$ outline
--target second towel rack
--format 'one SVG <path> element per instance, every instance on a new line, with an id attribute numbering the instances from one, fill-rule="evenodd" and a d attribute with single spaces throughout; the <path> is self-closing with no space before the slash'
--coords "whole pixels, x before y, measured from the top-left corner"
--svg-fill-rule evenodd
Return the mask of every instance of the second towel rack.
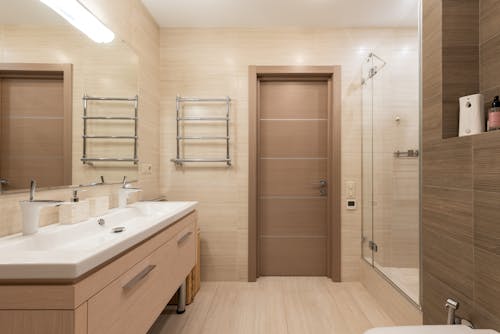
<path id="1" fill-rule="evenodd" d="M 227 166 L 231 166 L 230 145 L 230 110 L 231 98 L 228 96 L 224 98 L 206 98 L 186 97 L 176 96 L 176 158 L 170 160 L 180 167 L 185 163 L 210 162 L 221 162 L 226 163 Z M 226 153 L 224 158 L 190 158 L 182 157 L 180 147 L 183 140 L 224 140 L 226 143 Z M 225 122 L 225 136 L 185 136 L 180 134 L 181 123 L 186 121 Z M 226 103 L 226 113 L 225 117 L 195 116 L 184 116 L 181 111 L 182 104 L 186 102 L 201 103 Z"/>

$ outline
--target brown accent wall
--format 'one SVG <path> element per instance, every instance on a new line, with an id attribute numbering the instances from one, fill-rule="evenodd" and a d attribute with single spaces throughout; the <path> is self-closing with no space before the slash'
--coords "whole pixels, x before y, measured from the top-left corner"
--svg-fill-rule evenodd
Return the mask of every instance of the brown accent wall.
<path id="1" fill-rule="evenodd" d="M 444 304 L 447 298 L 454 298 L 461 303 L 458 315 L 469 319 L 478 327 L 500 329 L 500 131 L 468 137 L 458 138 L 458 97 L 480 91 L 485 94 L 486 101 L 490 101 L 500 85 L 500 20 L 500 2 L 488 0 L 423 0 L 423 191 L 422 195 L 423 225 L 423 302 L 424 324 L 446 323 Z"/>

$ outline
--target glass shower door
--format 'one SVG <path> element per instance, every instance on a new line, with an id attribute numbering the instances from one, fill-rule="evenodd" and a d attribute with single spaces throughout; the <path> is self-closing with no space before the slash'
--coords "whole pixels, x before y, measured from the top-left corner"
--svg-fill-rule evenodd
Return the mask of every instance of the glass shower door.
<path id="1" fill-rule="evenodd" d="M 362 65 L 362 76 L 363 80 L 362 87 L 362 177 L 362 218 L 363 222 L 362 229 L 362 255 L 363 259 L 373 265 L 373 228 L 373 115 L 372 111 L 373 103 L 373 80 L 369 78 L 371 69 L 373 66 L 373 57 L 368 57 Z"/>
<path id="2" fill-rule="evenodd" d="M 363 64 L 362 107 L 362 137 L 363 233 L 362 257 L 387 278 L 415 303 L 419 303 L 419 254 L 420 244 L 419 225 L 420 213 L 419 184 L 420 180 L 419 159 L 419 140 L 420 126 L 419 122 L 418 77 L 418 66 L 409 66 L 418 62 L 418 54 L 407 52 L 405 54 L 392 52 L 383 55 L 387 62 L 372 53 Z"/>

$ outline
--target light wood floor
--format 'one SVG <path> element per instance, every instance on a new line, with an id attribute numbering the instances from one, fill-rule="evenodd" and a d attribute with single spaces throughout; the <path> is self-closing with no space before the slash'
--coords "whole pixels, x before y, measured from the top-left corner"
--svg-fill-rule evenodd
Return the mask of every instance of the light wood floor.
<path id="1" fill-rule="evenodd" d="M 257 283 L 235 282 L 204 282 L 193 304 L 187 307 L 185 315 L 175 315 L 175 309 L 160 317 L 151 330 L 150 334 L 242 334 L 309 334 L 361 334 L 369 328 L 394 325 L 393 321 L 381 309 L 375 300 L 360 283 L 333 283 L 327 278 L 295 277 L 268 277 L 259 279 Z"/>

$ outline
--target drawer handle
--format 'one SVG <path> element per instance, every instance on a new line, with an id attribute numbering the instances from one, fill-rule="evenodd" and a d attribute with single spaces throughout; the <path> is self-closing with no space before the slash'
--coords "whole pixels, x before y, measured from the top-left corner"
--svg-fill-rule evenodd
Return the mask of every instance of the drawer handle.
<path id="1" fill-rule="evenodd" d="M 149 273 L 156 268 L 156 265 L 149 265 L 139 273 L 121 288 L 127 290 L 131 289 L 147 276 L 148 276 Z"/>
<path id="2" fill-rule="evenodd" d="M 178 245 L 182 243 L 191 235 L 192 235 L 192 232 L 190 231 L 188 232 L 180 238 L 177 241 L 177 243 Z"/>

